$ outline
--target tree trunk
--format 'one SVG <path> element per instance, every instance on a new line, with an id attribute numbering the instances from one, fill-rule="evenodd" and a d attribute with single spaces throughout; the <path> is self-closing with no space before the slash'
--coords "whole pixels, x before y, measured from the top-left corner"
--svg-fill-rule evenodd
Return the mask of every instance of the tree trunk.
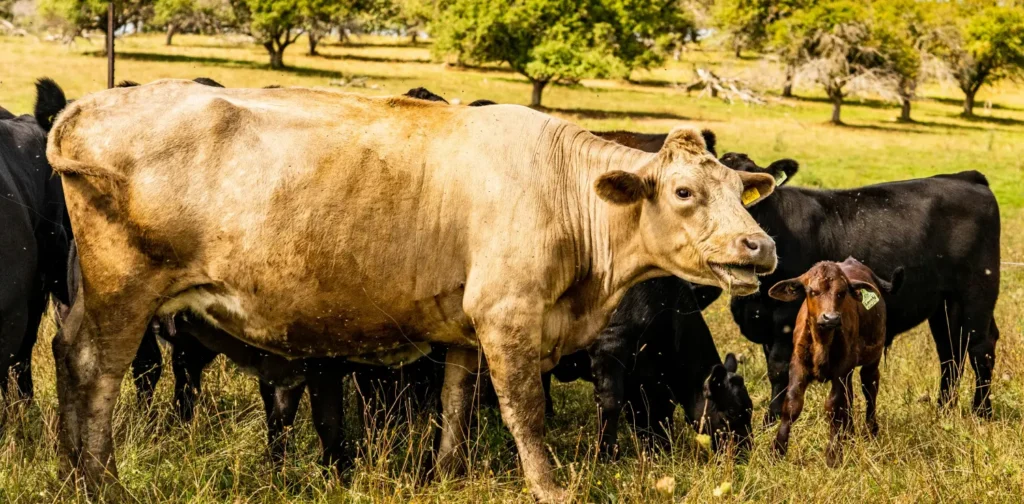
<path id="1" fill-rule="evenodd" d="M 782 97 L 789 98 L 793 97 L 792 91 L 795 74 L 795 65 L 788 63 L 785 70 L 785 78 L 784 85 L 782 93 Z"/>
<path id="2" fill-rule="evenodd" d="M 962 115 L 965 117 L 973 117 L 973 107 L 974 109 L 976 91 L 972 90 L 969 90 L 965 92 L 964 108 Z"/>
<path id="3" fill-rule="evenodd" d="M 173 23 L 169 23 L 167 27 L 165 46 L 171 46 L 173 37 L 177 31 L 177 26 Z"/>
<path id="4" fill-rule="evenodd" d="M 343 45 L 348 43 L 349 39 L 348 35 L 344 26 L 340 27 L 339 26 L 338 43 Z"/>
<path id="5" fill-rule="evenodd" d="M 737 59 L 741 58 L 742 45 L 738 42 L 734 42 L 735 56 Z"/>
<path id="6" fill-rule="evenodd" d="M 317 35 L 313 32 L 311 30 L 308 34 L 309 48 L 309 56 L 318 56 L 317 47 L 318 42 L 321 37 Z"/>
<path id="7" fill-rule="evenodd" d="M 418 30 L 413 29 L 415 30 L 410 30 L 410 44 L 414 46 L 417 44 L 418 40 Z"/>
<path id="8" fill-rule="evenodd" d="M 285 46 L 276 44 L 272 41 L 264 43 L 264 46 L 267 50 L 270 57 L 270 68 L 276 70 L 283 69 L 285 66 L 283 62 L 283 54 Z"/>
<path id="9" fill-rule="evenodd" d="M 901 96 L 901 114 L 897 122 L 902 122 L 906 123 L 913 122 L 911 115 L 911 101 L 910 97 L 906 96 Z"/>
<path id="10" fill-rule="evenodd" d="M 549 82 L 546 80 L 532 80 L 533 86 L 530 107 L 540 107 L 541 105 L 542 93 L 545 87 Z"/>
<path id="11" fill-rule="evenodd" d="M 842 125 L 841 117 L 840 116 L 842 103 L 843 101 L 842 95 L 837 94 L 831 97 L 833 104 L 833 108 L 832 112 L 831 123 L 835 125 Z"/>

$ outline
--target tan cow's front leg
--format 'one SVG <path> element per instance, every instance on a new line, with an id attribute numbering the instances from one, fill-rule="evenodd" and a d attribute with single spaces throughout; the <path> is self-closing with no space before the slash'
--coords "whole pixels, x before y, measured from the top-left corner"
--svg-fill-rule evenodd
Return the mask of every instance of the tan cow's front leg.
<path id="1" fill-rule="evenodd" d="M 467 455 L 465 447 L 471 416 L 473 409 L 474 387 L 479 369 L 480 358 L 478 350 L 453 347 L 447 350 L 444 383 L 442 391 L 442 426 L 440 446 L 437 453 L 437 467 L 441 472 L 451 474 L 460 472 L 465 466 Z"/>
<path id="2" fill-rule="evenodd" d="M 477 327 L 478 336 L 487 360 L 491 379 L 498 398 L 503 419 L 516 441 L 528 486 L 538 501 L 548 503 L 560 503 L 566 501 L 566 491 L 554 483 L 551 465 L 547 457 L 543 443 L 545 402 L 540 365 L 540 348 L 541 334 L 540 317 L 536 317 L 536 324 L 517 323 L 513 320 L 505 321 L 491 320 Z"/>

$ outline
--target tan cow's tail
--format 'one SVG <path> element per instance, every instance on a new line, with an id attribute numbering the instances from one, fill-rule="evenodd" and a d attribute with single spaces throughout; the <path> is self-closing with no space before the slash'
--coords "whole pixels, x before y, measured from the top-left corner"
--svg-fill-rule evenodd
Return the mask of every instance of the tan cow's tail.
<path id="1" fill-rule="evenodd" d="M 110 179 L 118 181 L 127 179 L 124 175 L 110 168 L 82 162 L 65 156 L 62 150 L 62 143 L 74 127 L 81 110 L 79 104 L 72 104 L 59 114 L 50 131 L 47 143 L 46 156 L 54 172 L 63 175 L 79 175 L 91 177 Z"/>

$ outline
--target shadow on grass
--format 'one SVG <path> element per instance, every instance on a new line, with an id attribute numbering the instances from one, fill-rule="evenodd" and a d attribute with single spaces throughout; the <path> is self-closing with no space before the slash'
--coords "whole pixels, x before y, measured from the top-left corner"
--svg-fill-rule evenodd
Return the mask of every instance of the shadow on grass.
<path id="1" fill-rule="evenodd" d="M 936 97 L 924 97 L 923 99 L 948 105 L 959 107 L 963 107 L 964 99 L 960 98 Z M 996 103 L 991 103 L 991 109 L 1003 110 L 1024 111 L 1024 108 L 1013 107 Z M 984 104 L 984 100 L 979 102 L 975 104 Z"/>
<path id="2" fill-rule="evenodd" d="M 966 121 L 976 123 L 987 123 L 1005 126 L 1020 126 L 1024 125 L 1024 120 L 1002 117 L 984 116 L 976 115 L 970 116 L 954 115 L 953 117 Z"/>
<path id="3" fill-rule="evenodd" d="M 187 63 L 222 67 L 227 68 L 239 68 L 265 70 L 271 70 L 268 64 L 252 61 L 213 57 L 180 55 L 176 54 L 165 54 L 142 52 L 121 52 L 116 54 L 118 59 L 126 60 L 156 62 Z M 285 72 L 307 77 L 336 78 L 343 78 L 344 74 L 340 71 L 294 66 L 289 66 L 277 71 Z M 387 80 L 391 77 L 375 75 L 365 75 L 375 80 Z M 106 56 L 100 51 L 95 51 L 88 54 L 95 56 Z"/>
<path id="4" fill-rule="evenodd" d="M 899 108 L 898 104 L 877 99 L 848 99 L 843 101 L 843 107 L 851 106 L 855 106 L 879 109 L 886 109 L 890 108 L 895 109 Z M 832 105 L 832 100 L 826 97 L 800 96 L 795 94 L 787 99 L 804 102 L 822 103 L 823 104 Z"/>
<path id="5" fill-rule="evenodd" d="M 579 108 L 553 108 L 541 107 L 537 109 L 546 112 L 550 112 L 575 116 L 586 119 L 627 119 L 640 120 L 663 119 L 687 121 L 693 120 L 693 118 L 672 113 L 666 112 L 632 111 L 623 111 L 603 110 Z"/>
<path id="6" fill-rule="evenodd" d="M 395 58 L 382 57 L 347 54 L 319 54 L 314 57 L 318 57 L 330 60 L 346 60 L 368 62 L 392 63 L 430 64 L 431 60 L 416 58 L 418 59 Z"/>

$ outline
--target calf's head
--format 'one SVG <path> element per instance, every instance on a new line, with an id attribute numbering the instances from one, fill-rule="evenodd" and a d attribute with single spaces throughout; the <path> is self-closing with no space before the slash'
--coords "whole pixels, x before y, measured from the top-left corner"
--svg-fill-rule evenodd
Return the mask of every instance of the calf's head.
<path id="1" fill-rule="evenodd" d="M 849 297 L 858 302 L 862 302 L 862 290 L 867 289 L 880 296 L 879 289 L 870 283 L 851 279 L 845 274 L 839 264 L 834 262 L 819 262 L 799 277 L 778 282 L 769 291 L 769 296 L 780 301 L 795 301 L 807 296 L 805 301 L 808 312 L 808 323 L 816 325 L 816 333 L 829 338 L 832 331 L 842 324 L 842 307 Z M 823 341 L 826 345 L 829 341 Z"/>
<path id="2" fill-rule="evenodd" d="M 728 445 L 733 445 L 742 451 L 749 449 L 752 443 L 752 413 L 753 405 L 742 377 L 737 374 L 737 361 L 734 355 L 730 353 L 726 357 L 724 364 L 716 364 L 704 384 L 702 396 L 695 405 L 696 414 L 694 422 L 699 433 L 710 435 L 713 449 L 717 451 Z"/>
<path id="3" fill-rule="evenodd" d="M 709 153 L 700 132 L 693 129 L 676 128 L 668 135 L 662 148 L 651 161 L 631 172 L 615 170 L 602 174 L 595 183 L 596 192 L 604 201 L 630 209 L 642 247 L 657 268 L 694 283 L 720 286 L 740 295 L 751 295 L 758 288 L 758 275 L 771 273 L 776 267 L 775 244 L 746 211 L 744 206 L 754 204 L 770 194 L 776 185 L 771 175 L 730 170 Z"/>

